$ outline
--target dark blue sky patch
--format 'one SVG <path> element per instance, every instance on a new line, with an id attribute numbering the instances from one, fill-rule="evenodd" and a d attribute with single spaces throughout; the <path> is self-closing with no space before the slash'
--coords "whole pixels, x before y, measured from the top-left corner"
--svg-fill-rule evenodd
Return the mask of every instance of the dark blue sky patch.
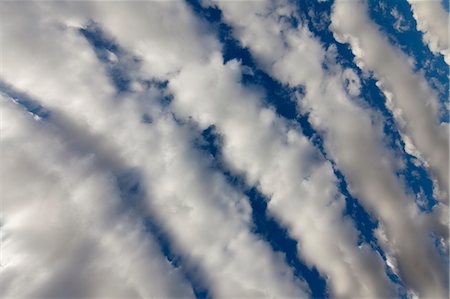
<path id="1" fill-rule="evenodd" d="M 137 78 L 137 81 L 147 90 L 153 89 L 158 91 L 158 95 L 157 99 L 160 106 L 164 109 L 168 107 L 169 107 L 173 100 L 173 94 L 169 91 L 168 86 L 168 81 L 166 80 L 160 80 L 155 78 L 151 79 L 143 79 Z"/>
<path id="2" fill-rule="evenodd" d="M 221 148 L 223 144 L 221 139 L 218 134 L 217 136 L 215 125 L 211 125 L 206 129 L 201 132 L 201 137 L 196 139 L 196 141 L 195 146 L 206 152 L 214 158 L 218 158 L 219 157 Z"/>
<path id="3" fill-rule="evenodd" d="M 433 244 L 437 251 L 440 257 L 440 261 L 442 262 L 443 269 L 447 269 L 448 270 L 444 270 L 445 280 L 445 285 L 448 289 L 450 284 L 449 277 L 450 273 L 448 269 L 450 269 L 450 257 L 448 253 L 448 249 L 447 245 L 446 245 L 441 242 L 441 238 L 436 236 L 436 235 L 432 233 L 428 236 L 432 239 Z"/>
<path id="4" fill-rule="evenodd" d="M 129 202 L 131 206 L 135 206 L 143 204 L 142 200 L 144 199 L 143 190 L 140 181 L 140 175 L 137 169 L 130 169 L 126 170 L 123 170 L 119 173 L 116 174 L 116 183 L 121 195 L 121 197 L 124 201 Z"/>
<path id="5" fill-rule="evenodd" d="M 0 93 L 3 93 L 9 97 L 15 102 L 22 107 L 27 111 L 33 115 L 42 119 L 47 119 L 51 116 L 51 112 L 40 104 L 39 102 L 33 99 L 26 94 L 17 90 L 10 85 L 0 81 Z"/>
<path id="6" fill-rule="evenodd" d="M 142 80 L 142 84 L 144 84 L 147 88 L 154 87 L 160 90 L 166 89 L 168 85 L 168 81 L 166 80 L 151 79 L 149 80 Z"/>
<path id="7" fill-rule="evenodd" d="M 441 2 L 444 8 L 447 12 L 450 12 L 450 1 L 448 0 L 441 0 Z"/>
<path id="8" fill-rule="evenodd" d="M 142 117 L 142 121 L 143 123 L 152 124 L 153 122 L 153 118 L 149 115 L 150 114 L 144 113 Z"/>
<path id="9" fill-rule="evenodd" d="M 447 268 L 448 269 L 449 269 L 450 263 L 450 257 L 448 254 L 448 249 L 446 249 L 446 245 L 442 244 L 441 242 L 441 238 L 436 236 L 435 234 L 431 233 L 430 238 L 433 240 L 433 244 L 437 250 L 442 260 L 445 264 Z M 447 275 L 448 277 L 449 273 L 447 270 Z"/>
<path id="10" fill-rule="evenodd" d="M 131 85 L 133 79 L 130 74 L 130 69 L 138 69 L 140 63 L 138 59 L 128 54 L 111 38 L 107 37 L 98 24 L 91 22 L 84 28 L 79 29 L 80 34 L 85 37 L 92 47 L 101 63 L 105 66 L 107 72 L 117 92 L 120 93 L 130 91 Z"/>

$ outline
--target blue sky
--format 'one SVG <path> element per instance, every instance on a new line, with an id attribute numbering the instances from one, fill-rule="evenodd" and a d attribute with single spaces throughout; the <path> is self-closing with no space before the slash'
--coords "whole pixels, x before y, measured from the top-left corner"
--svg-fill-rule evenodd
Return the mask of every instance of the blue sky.
<path id="1" fill-rule="evenodd" d="M 4 297 L 66 297 L 257 298 L 380 298 L 446 298 L 449 292 L 448 225 L 448 110 L 449 106 L 448 43 L 436 24 L 448 25 L 448 17 L 429 19 L 426 13 L 431 10 L 447 17 L 449 8 L 440 2 L 413 6 L 407 1 L 346 1 L 215 2 L 190 0 L 164 3 L 147 1 L 106 3 L 102 1 L 1 3 L 3 52 L 0 86 L 2 104 L 3 200 L 1 220 L 2 266 L 6 283 L 0 289 Z"/>

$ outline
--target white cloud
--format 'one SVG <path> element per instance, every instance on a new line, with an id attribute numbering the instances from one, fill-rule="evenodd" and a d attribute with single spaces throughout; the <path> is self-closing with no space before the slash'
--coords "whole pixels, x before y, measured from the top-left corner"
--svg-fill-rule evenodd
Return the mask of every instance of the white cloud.
<path id="1" fill-rule="evenodd" d="M 143 1 L 136 1 L 131 4 L 125 1 L 111 3 L 111 2 L 96 1 L 92 3 L 95 11 L 92 15 L 96 20 L 100 21 L 104 29 L 114 35 L 125 48 L 132 49 L 134 54 L 143 59 L 144 69 L 147 73 L 160 78 L 177 72 L 181 66 L 194 61 L 201 60 L 211 52 L 220 49 L 220 44 L 207 32 L 199 21 L 193 17 L 185 3 L 181 1 L 162 2 L 156 1 L 151 2 Z"/>
<path id="2" fill-rule="evenodd" d="M 227 184 L 223 175 L 211 169 L 206 158 L 193 148 L 193 128 L 188 125 L 180 125 L 174 120 L 170 111 L 162 110 L 152 90 L 134 94 L 116 95 L 109 84 L 102 66 L 97 60 L 92 49 L 75 28 L 64 26 L 64 20 L 59 17 L 68 13 L 63 6 L 30 7 L 26 18 L 19 18 L 23 8 L 10 3 L 5 5 L 8 10 L 8 19 L 2 22 L 15 22 L 15 26 L 3 30 L 3 38 L 10 46 L 11 52 L 5 52 L 5 63 L 1 75 L 5 81 L 26 92 L 52 111 L 51 120 L 59 127 L 72 127 L 66 133 L 65 140 L 71 147 L 88 151 L 102 165 L 114 165 L 117 159 L 128 168 L 138 170 L 141 175 L 141 186 L 146 194 L 145 207 L 155 212 L 154 220 L 160 223 L 187 265 L 204 271 L 207 286 L 215 297 L 226 298 L 239 296 L 250 297 L 305 297 L 307 287 L 293 276 L 291 269 L 284 262 L 282 256 L 272 252 L 268 244 L 251 234 L 250 209 L 246 198 Z M 202 62 L 203 52 L 196 51 L 211 39 L 193 26 L 196 22 L 186 9 L 179 8 L 181 4 L 135 2 L 131 5 L 94 3 L 93 13 L 86 14 L 102 25 L 106 24 L 109 33 L 144 60 L 143 80 L 151 71 L 152 78 L 164 76 L 181 68 L 192 61 Z M 152 275 L 144 275 L 129 268 L 128 273 L 136 276 L 136 282 L 130 289 L 151 288 L 152 284 L 145 285 L 145 279 L 152 279 Z M 129 31 L 122 30 L 122 23 L 116 21 L 125 18 L 141 29 L 128 41 Z M 182 37 L 169 34 L 175 29 L 172 22 L 165 21 L 173 18 L 179 20 L 186 32 Z M 29 39 L 16 37 L 13 33 L 17 30 L 35 35 Z M 140 120 L 145 112 L 153 119 L 151 126 Z M 194 49 L 179 53 L 185 43 L 193 44 Z M 100 204 L 102 197 L 94 195 L 93 204 Z M 32 72 L 24 71 L 28 65 L 37 71 Z M 153 20 L 147 16 L 148 11 L 158 19 Z M 169 293 L 157 296 L 170 297 L 176 296 Z M 146 32 L 152 25 L 160 28 Z M 66 188 L 77 186 L 75 181 Z M 120 231 L 126 234 L 128 229 L 124 228 Z M 75 23 L 84 24 L 81 18 Z M 134 251 L 129 249 L 131 259 Z M 47 167 L 53 167 L 50 160 Z M 151 296 L 144 292 L 143 297 Z M 147 213 L 144 207 L 141 213 Z M 174 280 L 175 285 L 181 284 Z"/>
<path id="3" fill-rule="evenodd" d="M 2 297 L 40 298 L 59 297 L 90 297 L 94 298 L 115 297 L 193 297 L 192 290 L 179 274 L 165 259 L 153 239 L 144 233 L 142 224 L 131 210 L 127 211 L 120 203 L 119 193 L 110 170 L 99 166 L 95 157 L 88 153 L 71 148 L 65 140 L 68 136 L 58 128 L 43 121 L 36 121 L 2 96 L 2 161 L 1 165 L 2 215 L 2 283 L 0 290 Z"/>
<path id="4" fill-rule="evenodd" d="M 423 39 L 428 45 L 431 51 L 442 54 L 447 64 L 450 64 L 449 35 L 449 15 L 444 8 L 441 0 L 408 0 L 411 6 L 412 11 L 417 23 L 417 29 L 423 32 Z"/>
<path id="5" fill-rule="evenodd" d="M 301 85 L 305 87 L 306 94 L 299 102 L 302 111 L 309 112 L 310 123 L 323 135 L 325 149 L 345 175 L 351 192 L 386 226 L 387 241 L 382 246 L 398 260 L 402 276 L 414 287 L 428 291 L 435 290 L 440 295 L 445 294 L 444 277 L 445 270 L 439 266 L 439 260 L 428 237 L 427 225 L 422 224 L 423 216 L 417 215 L 413 199 L 408 197 L 403 190 L 404 186 L 395 175 L 395 161 L 393 155 L 383 143 L 382 118 L 366 108 L 362 100 L 347 96 L 346 91 L 351 97 L 359 94 L 360 83 L 355 73 L 347 69 L 343 70 L 330 59 L 328 51 L 323 50 L 319 42 L 313 38 L 306 28 L 291 28 L 290 24 L 283 25 L 280 16 L 290 14 L 280 10 L 275 10 L 267 3 L 240 5 L 220 3 L 227 21 L 233 24 L 237 36 L 242 43 L 250 49 L 259 62 L 264 65 L 264 69 L 284 83 L 294 86 Z M 348 13 L 344 18 L 354 20 L 353 15 L 361 15 L 360 11 L 342 10 Z M 327 74 L 321 67 L 325 61 L 330 70 Z M 372 296 L 376 296 L 376 290 L 372 290 Z M 264 47 L 253 46 L 266 43 Z M 428 273 L 425 278 L 421 272 Z M 358 28 L 364 25 L 358 24 Z"/>
<path id="6" fill-rule="evenodd" d="M 38 101 L 52 112 L 49 120 L 35 119 L 10 102 L 3 101 L 2 172 L 8 174 L 1 182 L 6 199 L 2 229 L 4 253 L 0 293 L 7 297 L 192 297 L 191 285 L 166 261 L 152 236 L 144 231 L 142 219 L 149 216 L 160 225 L 186 268 L 218 298 L 247 297 L 305 297 L 309 295 L 305 283 L 295 277 L 281 255 L 272 251 L 269 245 L 251 233 L 252 221 L 248 198 L 228 184 L 222 174 L 211 168 L 209 158 L 193 145 L 199 130 L 215 124 L 224 141 L 222 149 L 226 165 L 233 171 L 244 175 L 250 185 L 256 185 L 269 199 L 268 210 L 298 242 L 299 255 L 326 277 L 335 297 L 387 297 L 393 295 L 393 286 L 386 276 L 383 260 L 367 245 L 357 246 L 357 233 L 351 220 L 343 216 L 344 202 L 331 167 L 294 124 L 279 117 L 262 103 L 263 94 L 240 84 L 241 73 L 252 74 L 250 69 L 233 60 L 226 64 L 221 60 L 221 44 L 192 13 L 184 2 L 117 2 L 89 1 L 41 2 L 2 2 L 1 44 L 9 45 L 3 52 L 0 80 Z M 288 5 L 247 1 L 237 4 L 219 3 L 242 43 L 250 48 L 260 65 L 284 83 L 307 86 L 301 108 L 309 112 L 313 126 L 325 136 L 325 147 L 349 180 L 351 190 L 384 222 L 378 233 L 389 258 L 389 267 L 403 275 L 419 293 L 434 294 L 445 293 L 437 281 L 435 254 L 427 244 L 428 229 L 445 237 L 448 209 L 440 204 L 429 217 L 418 215 L 395 175 L 392 154 L 383 147 L 379 116 L 361 105 L 359 77 L 351 69 L 343 70 L 334 62 L 335 48 L 325 51 L 306 28 L 291 29 L 277 16 L 289 15 L 293 9 Z M 140 59 L 141 69 L 130 59 L 131 88 L 127 93 L 117 94 L 107 75 L 107 68 L 99 62 L 92 48 L 78 30 L 91 21 L 95 22 L 126 51 Z M 404 120 L 405 135 L 411 138 L 411 148 L 419 152 L 434 171 L 440 156 L 418 141 L 427 131 L 420 131 L 418 137 L 407 130 L 421 108 L 406 110 L 397 99 L 402 91 L 384 85 L 392 94 L 392 107 L 399 110 Z M 136 172 L 143 201 L 133 208 L 124 203 L 115 177 L 129 170 Z M 143 79 L 169 80 L 169 89 L 175 93 L 173 103 L 163 108 L 158 101 L 164 92 L 141 83 Z M 437 104 L 428 105 L 427 120 L 436 117 Z M 109 52 L 108 64 L 122 60 L 118 53 Z M 371 60 L 359 59 L 363 71 L 372 67 Z M 328 74 L 321 69 L 324 60 L 331 67 Z M 415 88 L 427 95 L 426 86 L 418 84 Z M 366 54 L 367 48 L 354 48 L 355 53 Z M 396 81 L 409 72 L 394 73 Z M 144 114 L 153 121 L 147 124 L 141 120 Z M 428 283 L 436 293 L 428 293 Z"/>
<path id="7" fill-rule="evenodd" d="M 431 171 L 438 181 L 442 200 L 448 203 L 449 177 L 449 166 L 448 125 L 439 123 L 438 101 L 436 96 L 420 73 L 414 73 L 411 66 L 407 63 L 407 58 L 400 50 L 393 47 L 368 18 L 363 6 L 358 3 L 337 2 L 334 8 L 332 26 L 335 35 L 340 41 L 350 43 L 357 60 L 363 62 L 363 67 L 373 70 L 378 81 L 379 86 L 388 96 L 390 108 L 393 112 L 401 131 L 411 142 L 423 158 L 429 165 Z"/>
<path id="8" fill-rule="evenodd" d="M 436 104 L 437 98 L 421 76 L 413 73 L 406 59 L 401 52 L 390 45 L 386 38 L 382 36 L 373 23 L 369 20 L 361 3 L 337 1 L 333 7 L 332 27 L 336 36 L 342 41 L 349 42 L 358 60 L 362 61 L 364 66 L 374 71 L 382 90 L 386 90 L 389 101 L 389 108 L 394 110 L 394 115 L 404 135 L 430 164 L 430 168 L 437 177 L 443 192 L 447 192 L 448 188 L 448 154 L 448 140 L 445 127 L 438 124 Z M 413 222 L 407 220 L 408 213 L 399 206 L 394 209 L 396 220 L 392 219 L 387 209 L 377 209 L 385 223 L 388 239 L 392 233 L 392 238 L 389 242 L 398 250 L 400 271 L 406 282 L 423 296 L 444 296 L 449 293 L 444 286 L 445 276 L 445 270 L 437 271 L 439 263 L 434 254 L 425 245 L 429 240 L 424 229 L 419 226 L 414 229 Z M 402 197 L 401 191 L 392 184 L 392 180 L 386 174 L 378 179 L 387 183 L 392 187 L 376 188 L 372 190 L 372 197 L 378 189 L 386 192 L 392 192 L 390 196 L 380 196 L 379 190 L 373 201 L 379 204 L 386 198 L 391 198 L 390 204 Z M 375 170 L 393 164 L 388 160 L 386 166 L 379 162 L 377 155 L 368 154 L 365 160 L 371 157 L 375 158 L 372 164 L 371 173 L 376 174 Z M 409 250 L 407 239 L 415 242 L 414 250 Z M 420 225 L 420 221 L 414 216 L 415 226 Z M 419 253 L 424 258 L 418 258 Z"/>
<path id="9" fill-rule="evenodd" d="M 259 186 L 260 190 L 269 197 L 268 210 L 279 221 L 288 228 L 290 234 L 299 241 L 299 251 L 307 263 L 316 266 L 320 272 L 329 277 L 330 286 L 335 296 L 388 296 L 390 288 L 380 258 L 366 246 L 356 247 L 356 232 L 351 222 L 342 217 L 344 202 L 336 187 L 336 181 L 329 163 L 321 159 L 316 151 L 304 136 L 299 135 L 295 128 L 289 129 L 288 123 L 277 117 L 273 110 L 261 107 L 261 95 L 245 89 L 239 84 L 240 76 L 240 65 L 234 60 L 224 66 L 220 55 L 214 55 L 209 63 L 184 68 L 177 77 L 171 80 L 169 86 L 175 93 L 174 105 L 176 112 L 187 117 L 193 117 L 204 129 L 213 123 L 224 139 L 223 150 L 224 158 L 231 169 L 239 173 L 243 173 L 250 184 Z"/>

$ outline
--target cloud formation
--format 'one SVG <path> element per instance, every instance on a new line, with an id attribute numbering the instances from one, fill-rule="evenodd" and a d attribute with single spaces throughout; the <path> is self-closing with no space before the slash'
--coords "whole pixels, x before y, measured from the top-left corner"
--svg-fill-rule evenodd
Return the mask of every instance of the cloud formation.
<path id="1" fill-rule="evenodd" d="M 303 20 L 296 4 L 286 0 L 275 3 L 267 1 L 224 2 L 84 1 L 0 2 L 1 28 L 2 61 L 0 70 L 1 140 L 1 297 L 11 298 L 311 298 L 315 281 L 300 276 L 283 252 L 255 231 L 255 217 L 266 217 L 282 228 L 297 245 L 297 258 L 326 280 L 324 293 L 333 298 L 448 297 L 448 151 L 448 125 L 439 123 L 440 104 L 434 89 L 410 64 L 409 59 L 378 30 L 359 2 L 335 1 L 331 16 L 330 34 L 351 47 L 359 70 L 341 62 L 335 44 L 325 47 Z M 405 150 L 427 166 L 439 202 L 427 212 L 421 211 L 398 170 L 404 169 L 404 154 L 386 142 L 385 116 L 367 104 L 363 81 L 373 75 L 395 118 Z M 350 202 L 342 185 L 344 179 L 350 193 L 376 222 L 374 242 L 363 242 L 360 219 L 347 213 Z M 294 103 L 291 119 L 278 113 L 277 104 L 267 87 L 245 81 L 264 72 Z M 252 212 L 252 198 L 237 181 L 241 179 L 267 199 L 267 216 Z M 197 144 L 206 130 L 213 127 L 218 139 L 218 155 L 211 155 Z M 434 24 L 417 28 L 435 34 Z M 412 4 L 417 19 L 421 9 Z"/>
<path id="2" fill-rule="evenodd" d="M 420 73 L 414 73 L 405 55 L 391 45 L 386 38 L 382 36 L 375 26 L 368 18 L 363 5 L 359 3 L 346 3 L 338 0 L 335 4 L 332 19 L 332 28 L 338 40 L 350 44 L 361 68 L 370 70 L 374 72 L 380 88 L 385 94 L 388 102 L 388 106 L 392 111 L 403 136 L 408 152 L 422 159 L 431 169 L 438 182 L 438 190 L 443 201 L 448 203 L 449 179 L 449 153 L 448 124 L 439 124 L 439 104 L 436 93 L 428 85 Z M 349 18 L 349 16 L 354 14 L 359 17 Z"/>
<path id="3" fill-rule="evenodd" d="M 441 53 L 444 57 L 447 64 L 450 64 L 449 39 L 448 29 L 449 27 L 449 19 L 448 12 L 445 11 L 442 1 L 436 0 L 427 1 L 419 0 L 408 0 L 411 6 L 414 17 L 417 22 L 417 26 L 418 30 L 422 31 L 424 35 L 423 38 L 429 46 L 431 51 Z"/>
<path id="4" fill-rule="evenodd" d="M 394 155 L 388 151 L 383 143 L 383 134 L 379 116 L 373 114 L 362 106 L 362 101 L 354 97 L 358 92 L 356 80 L 350 85 L 348 79 L 357 76 L 347 69 L 343 71 L 330 56 L 330 50 L 322 49 L 320 45 L 305 28 L 292 28 L 290 23 L 277 24 L 277 20 L 294 12 L 288 5 L 284 10 L 260 3 L 247 5 L 226 3 L 221 5 L 226 19 L 235 25 L 237 35 L 245 46 L 249 47 L 267 70 L 282 81 L 292 86 L 304 86 L 307 94 L 299 99 L 299 105 L 302 110 L 309 112 L 309 118 L 313 126 L 323 134 L 325 149 L 345 175 L 349 183 L 351 192 L 371 211 L 376 215 L 387 231 L 388 239 L 383 245 L 388 253 L 392 253 L 398 261 L 402 273 L 407 278 L 415 273 L 420 276 L 416 279 L 433 289 L 443 288 L 431 284 L 422 274 L 425 270 L 413 270 L 417 265 L 416 257 L 421 256 L 418 261 L 423 261 L 423 268 L 429 268 L 431 272 L 440 267 L 438 257 L 429 253 L 432 245 L 423 227 L 417 226 L 420 216 L 416 216 L 414 202 L 402 190 L 402 185 L 395 176 L 395 166 Z M 439 276 L 435 279 L 438 285 L 445 281 L 445 277 Z M 331 70 L 326 73 L 321 66 L 326 62 Z M 372 292 L 371 296 L 383 296 Z M 416 244 L 412 246 L 403 246 L 412 243 Z M 266 46 L 257 47 L 265 42 Z M 442 290 L 439 297 L 446 292 Z M 301 69 L 294 66 L 300 65 Z M 395 217 L 391 214 L 395 211 Z"/>

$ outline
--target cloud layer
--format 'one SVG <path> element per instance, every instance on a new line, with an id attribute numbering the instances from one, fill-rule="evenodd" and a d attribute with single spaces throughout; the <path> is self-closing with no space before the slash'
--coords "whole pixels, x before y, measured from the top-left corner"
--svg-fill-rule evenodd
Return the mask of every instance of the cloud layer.
<path id="1" fill-rule="evenodd" d="M 439 122 L 441 113 L 440 91 L 429 84 L 422 71 L 414 68 L 410 57 L 384 35 L 370 19 L 365 2 L 339 1 L 301 6 L 287 0 L 275 3 L 263 1 L 225 2 L 79 1 L 0 2 L 2 59 L 0 73 L 1 127 L 1 297 L 27 298 L 310 298 L 320 282 L 301 276 L 285 255 L 286 250 L 271 243 L 277 236 L 257 235 L 255 225 L 269 219 L 286 232 L 286 238 L 296 243 L 296 259 L 325 280 L 322 294 L 334 298 L 448 297 L 448 217 L 449 171 L 448 124 Z M 436 6 L 412 3 L 415 19 L 434 55 L 447 55 L 442 29 L 424 13 Z M 426 178 L 433 182 L 433 204 L 428 211 L 421 210 L 419 193 L 412 192 L 407 178 L 415 175 L 408 165 L 411 160 L 424 169 Z M 374 79 L 386 112 L 393 115 L 392 133 L 385 130 L 388 115 L 370 105 L 365 81 Z M 266 202 L 265 215 L 257 214 L 250 187 L 258 191 Z M 354 58 L 354 65 L 343 63 L 338 48 L 345 44 Z M 310 27 L 315 25 L 335 39 L 327 42 Z M 215 135 L 215 149 L 204 140 L 207 131 Z M 313 24 L 305 15 L 320 15 L 324 24 Z M 387 138 L 398 133 L 398 144 L 392 147 Z M 352 214 L 356 206 L 367 219 Z M 372 229 L 363 229 L 369 223 L 374 223 Z M 280 112 L 284 104 L 288 111 Z"/>

